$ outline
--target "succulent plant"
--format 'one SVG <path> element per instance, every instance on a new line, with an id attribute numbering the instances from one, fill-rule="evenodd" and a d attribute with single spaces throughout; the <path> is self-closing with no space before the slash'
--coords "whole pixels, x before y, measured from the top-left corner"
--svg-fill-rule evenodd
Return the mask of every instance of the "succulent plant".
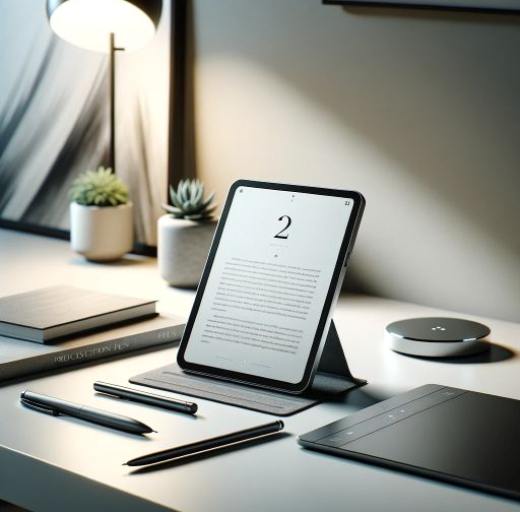
<path id="1" fill-rule="evenodd" d="M 101 166 L 96 171 L 88 170 L 80 175 L 73 184 L 70 191 L 71 200 L 81 205 L 89 206 L 110 207 L 128 203 L 128 190 L 125 184 L 112 172 L 111 168 L 105 168 Z"/>
<path id="2" fill-rule="evenodd" d="M 212 219 L 214 209 L 218 206 L 213 204 L 215 194 L 213 193 L 204 199 L 204 184 L 199 180 L 191 180 L 188 179 L 180 181 L 177 187 L 177 192 L 171 185 L 169 191 L 171 205 L 163 204 L 163 209 L 175 218 L 182 218 L 191 220 L 202 221 Z"/>

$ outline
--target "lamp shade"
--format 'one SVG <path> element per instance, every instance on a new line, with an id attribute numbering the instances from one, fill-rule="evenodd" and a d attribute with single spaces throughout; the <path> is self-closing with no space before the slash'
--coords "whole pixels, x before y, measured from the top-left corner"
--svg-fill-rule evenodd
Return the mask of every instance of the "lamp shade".
<path id="1" fill-rule="evenodd" d="M 108 38 L 110 33 L 114 33 L 116 45 L 130 51 L 145 46 L 153 37 L 160 18 L 162 7 L 162 0 L 47 0 L 47 13 L 52 30 L 60 37 L 68 42 L 85 49 L 102 52 L 109 52 Z"/>

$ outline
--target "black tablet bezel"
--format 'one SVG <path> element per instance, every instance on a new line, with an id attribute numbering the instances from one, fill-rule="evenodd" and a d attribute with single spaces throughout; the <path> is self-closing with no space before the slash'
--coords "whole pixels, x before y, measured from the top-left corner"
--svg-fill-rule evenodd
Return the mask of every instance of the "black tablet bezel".
<path id="1" fill-rule="evenodd" d="M 364 208 L 365 202 L 364 198 L 359 192 L 331 189 L 245 180 L 237 180 L 230 188 L 222 214 L 217 226 L 206 264 L 197 290 L 195 299 L 181 341 L 177 356 L 177 362 L 182 369 L 189 372 L 266 388 L 293 393 L 299 393 L 305 390 L 309 384 L 316 368 L 316 357 L 321 351 L 325 339 L 324 330 L 330 319 L 331 307 L 342 283 L 340 277 L 352 250 L 357 232 Z M 291 383 L 203 365 L 187 361 L 184 357 L 193 326 L 195 322 L 204 292 L 218 248 L 227 217 L 237 189 L 242 186 L 246 187 L 285 191 L 344 198 L 354 200 L 354 205 L 343 238 L 336 262 L 334 270 L 311 349 L 302 379 L 297 383 Z"/>

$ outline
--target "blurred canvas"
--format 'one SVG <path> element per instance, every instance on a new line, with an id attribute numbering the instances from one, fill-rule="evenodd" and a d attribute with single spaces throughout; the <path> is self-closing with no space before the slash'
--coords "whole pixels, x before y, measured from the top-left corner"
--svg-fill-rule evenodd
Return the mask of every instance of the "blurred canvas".
<path id="1" fill-rule="evenodd" d="M 4 0 L 0 21 L 0 219 L 65 231 L 69 228 L 68 190 L 72 182 L 81 171 L 108 164 L 109 108 L 107 56 L 73 46 L 54 35 L 48 24 L 44 0 Z M 165 200 L 168 178 L 171 12 L 170 2 L 166 0 L 156 35 L 150 44 L 137 52 L 118 52 L 116 58 L 116 165 L 118 174 L 129 185 L 135 208 L 135 224 L 137 240 L 148 245 L 156 245 L 155 224 L 161 213 L 160 204 Z"/>

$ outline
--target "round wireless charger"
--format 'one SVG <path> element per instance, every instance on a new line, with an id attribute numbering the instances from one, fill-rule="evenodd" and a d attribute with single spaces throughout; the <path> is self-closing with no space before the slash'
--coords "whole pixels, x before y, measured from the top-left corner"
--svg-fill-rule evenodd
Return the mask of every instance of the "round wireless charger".
<path id="1" fill-rule="evenodd" d="M 388 325 L 385 330 L 385 335 L 393 351 L 409 355 L 435 358 L 467 356 L 483 352 L 489 349 L 489 344 L 484 340 L 490 333 L 490 329 L 486 326 L 477 322 L 462 319 L 437 317 L 407 319 L 394 322 Z"/>

